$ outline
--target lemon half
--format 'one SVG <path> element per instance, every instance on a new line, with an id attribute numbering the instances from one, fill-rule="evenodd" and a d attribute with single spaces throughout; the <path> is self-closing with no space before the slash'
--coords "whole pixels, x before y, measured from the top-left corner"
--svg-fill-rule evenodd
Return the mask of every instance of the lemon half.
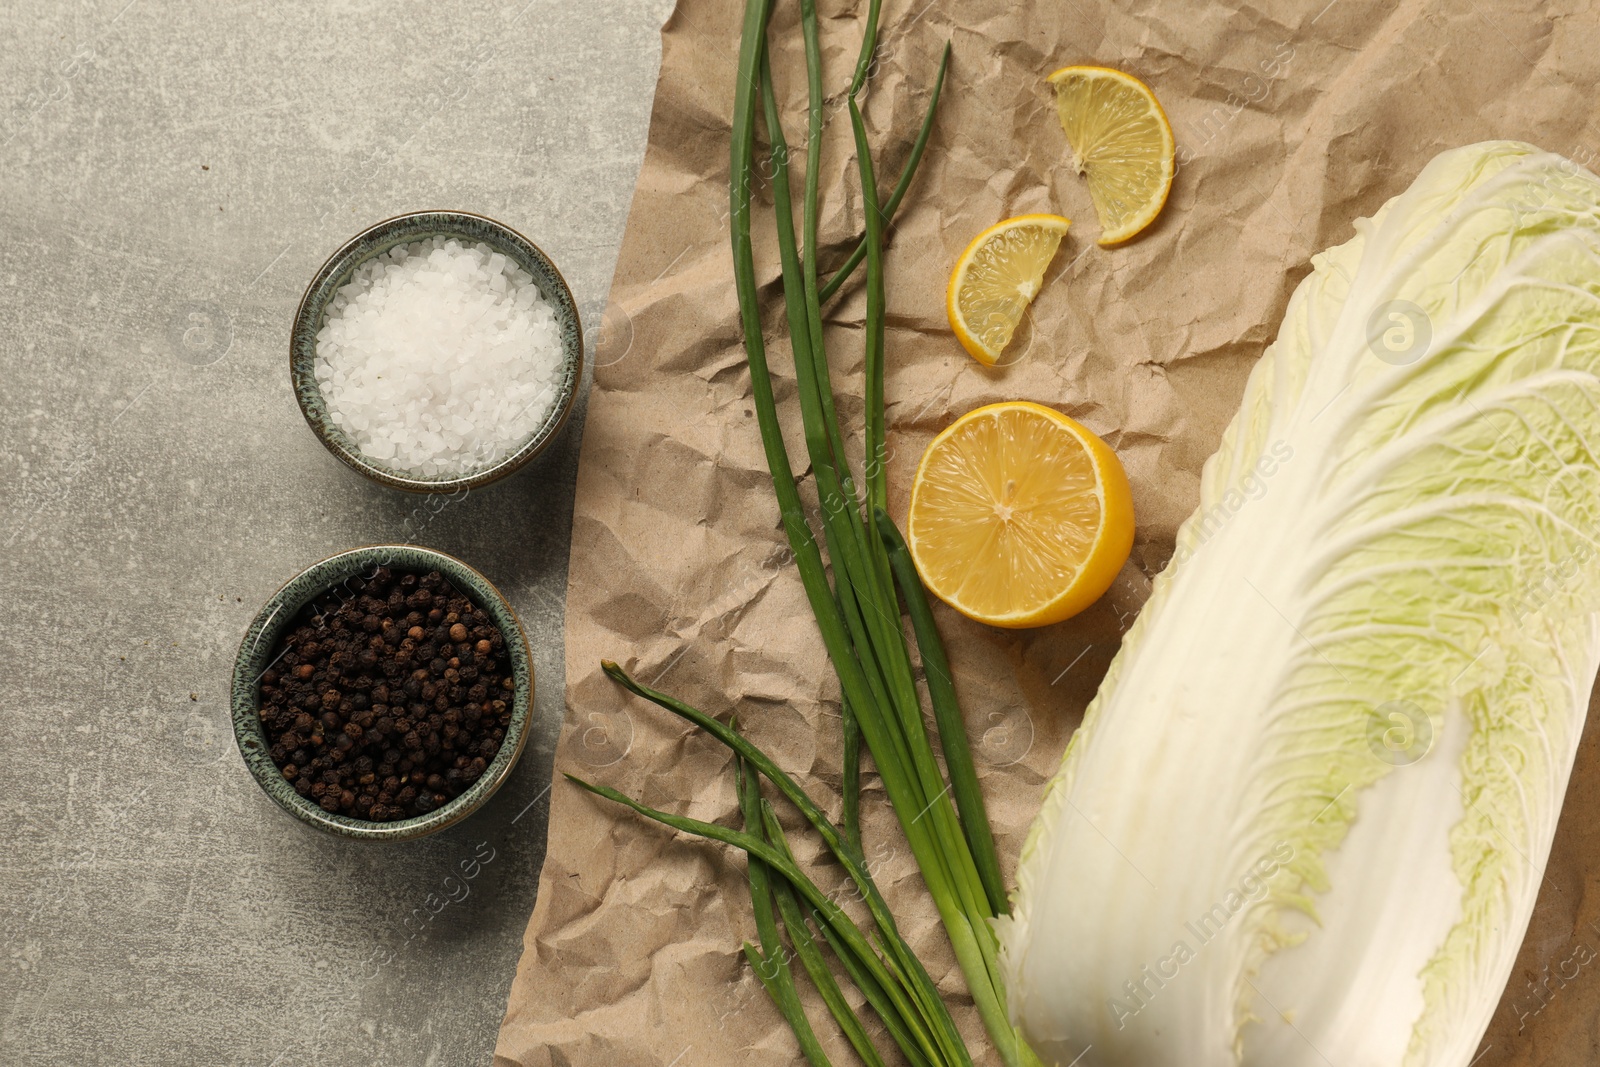
<path id="1" fill-rule="evenodd" d="M 984 406 L 964 415 L 936 437 L 925 452 L 914 479 L 907 528 L 909 548 L 922 580 L 935 595 L 966 616 L 987 624 L 1011 628 L 1040 626 L 1064 620 L 1088 607 L 1110 587 L 1130 553 L 1135 527 L 1129 482 L 1113 450 L 1081 424 L 1041 404 L 1015 401 Z"/>

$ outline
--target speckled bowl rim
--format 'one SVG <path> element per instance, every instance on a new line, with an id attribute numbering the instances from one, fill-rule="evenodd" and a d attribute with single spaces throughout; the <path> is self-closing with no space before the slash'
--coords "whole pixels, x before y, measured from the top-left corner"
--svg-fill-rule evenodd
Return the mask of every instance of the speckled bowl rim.
<path id="1" fill-rule="evenodd" d="M 290 341 L 291 385 L 306 421 L 322 444 L 345 464 L 380 484 L 410 492 L 435 493 L 479 488 L 514 473 L 544 451 L 557 438 L 570 417 L 582 382 L 584 355 L 581 321 L 569 287 L 555 263 L 534 243 L 501 222 L 472 212 L 432 210 L 406 213 L 378 222 L 349 240 L 328 258 L 306 289 L 294 317 Z M 466 475 L 442 479 L 425 479 L 363 455 L 348 436 L 331 422 L 315 374 L 315 345 L 327 304 L 362 263 L 397 246 L 437 235 L 485 243 L 512 259 L 531 275 L 553 308 L 561 328 L 564 360 L 556 402 L 545 422 L 521 448 L 494 464 Z"/>
<path id="2" fill-rule="evenodd" d="M 323 831 L 350 838 L 395 841 L 418 838 L 452 826 L 482 807 L 507 779 L 520 758 L 529 736 L 535 676 L 525 630 L 511 605 L 482 573 L 447 553 L 412 545 L 387 544 L 357 547 L 317 561 L 286 582 L 263 606 L 243 637 L 232 678 L 232 718 L 237 746 L 256 783 L 281 807 L 300 820 Z M 259 680 L 278 641 L 308 603 L 345 581 L 381 565 L 408 571 L 437 570 L 461 592 L 492 617 L 501 630 L 515 682 L 511 720 L 499 751 L 479 779 L 467 790 L 432 813 L 402 820 L 378 822 L 331 814 L 295 791 L 271 759 L 259 715 Z"/>

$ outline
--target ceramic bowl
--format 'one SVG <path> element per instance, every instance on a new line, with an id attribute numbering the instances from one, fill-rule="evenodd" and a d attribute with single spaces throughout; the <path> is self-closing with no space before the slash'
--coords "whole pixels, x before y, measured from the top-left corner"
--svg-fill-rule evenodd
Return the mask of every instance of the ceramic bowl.
<path id="1" fill-rule="evenodd" d="M 482 574 L 446 553 L 408 545 L 378 545 L 353 549 L 317 562 L 291 579 L 267 601 L 245 634 L 234 668 L 231 699 L 233 724 L 239 751 L 254 778 L 271 799 L 301 821 L 326 832 L 350 838 L 396 841 L 420 837 L 452 826 L 479 809 L 506 780 L 523 752 L 529 732 L 534 686 L 532 659 L 523 628 L 510 604 Z M 380 822 L 327 813 L 314 801 L 298 794 L 272 761 L 260 716 L 259 680 L 279 652 L 279 641 L 313 603 L 349 595 L 345 582 L 370 574 L 381 565 L 397 571 L 438 571 L 460 592 L 491 617 L 501 632 L 514 683 L 511 721 L 498 751 L 482 775 L 465 792 L 430 813 L 401 820 Z"/>
<path id="2" fill-rule="evenodd" d="M 326 448 L 347 465 L 380 484 L 413 492 L 434 493 L 476 489 L 513 473 L 545 450 L 564 428 L 575 402 L 583 373 L 583 345 L 580 319 L 571 293 L 559 270 L 544 252 L 522 235 L 492 219 L 464 212 L 430 211 L 405 214 L 380 222 L 351 239 L 327 260 L 305 291 L 291 328 L 291 383 L 307 423 Z M 421 476 L 361 454 L 355 442 L 333 423 L 315 375 L 316 334 L 321 330 L 328 304 L 363 263 L 400 245 L 437 236 L 454 237 L 466 243 L 483 243 L 506 256 L 530 274 L 553 309 L 560 328 L 564 358 L 555 403 L 544 423 L 516 451 L 482 468 L 460 475 Z"/>

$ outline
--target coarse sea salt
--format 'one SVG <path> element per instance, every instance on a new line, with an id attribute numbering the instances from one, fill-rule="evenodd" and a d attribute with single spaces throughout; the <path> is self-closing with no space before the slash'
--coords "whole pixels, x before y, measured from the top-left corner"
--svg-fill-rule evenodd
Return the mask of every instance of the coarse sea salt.
<path id="1" fill-rule="evenodd" d="M 514 452 L 545 422 L 556 402 L 564 364 L 560 327 L 550 304 L 527 271 L 487 245 L 437 237 L 397 247 L 363 264 L 330 301 L 316 341 L 315 375 L 332 420 L 370 460 L 427 478 L 460 476 L 485 467 Z"/>

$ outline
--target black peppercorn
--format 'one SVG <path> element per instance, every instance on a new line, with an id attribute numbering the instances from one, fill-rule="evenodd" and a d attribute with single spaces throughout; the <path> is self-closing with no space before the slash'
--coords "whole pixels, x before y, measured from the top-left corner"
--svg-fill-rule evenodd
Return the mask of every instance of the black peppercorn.
<path id="1" fill-rule="evenodd" d="M 273 668 L 261 675 L 260 717 L 270 753 L 287 783 L 326 810 L 379 822 L 436 810 L 482 776 L 499 748 L 510 718 L 505 700 L 487 701 L 488 696 L 508 696 L 515 683 L 490 657 L 505 644 L 497 627 L 437 572 L 398 574 L 381 567 L 363 583 L 359 578 L 315 601 L 281 642 Z"/>

